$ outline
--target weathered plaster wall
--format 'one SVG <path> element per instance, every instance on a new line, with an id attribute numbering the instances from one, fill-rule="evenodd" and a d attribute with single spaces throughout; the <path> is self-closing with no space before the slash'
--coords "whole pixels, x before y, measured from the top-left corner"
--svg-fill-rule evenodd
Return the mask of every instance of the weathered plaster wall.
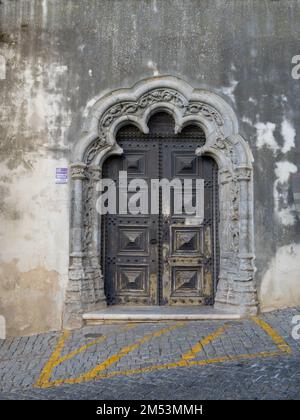
<path id="1" fill-rule="evenodd" d="M 9 334 L 22 334 L 60 328 L 64 293 L 67 281 L 68 251 L 68 185 L 55 185 L 55 168 L 67 165 L 70 150 L 82 126 L 88 108 L 101 93 L 117 88 L 130 86 L 142 78 L 162 74 L 177 75 L 196 87 L 209 89 L 222 95 L 235 109 L 241 125 L 241 132 L 251 145 L 255 160 L 255 217 L 257 278 L 262 309 L 300 304 L 300 219 L 296 210 L 294 193 L 300 162 L 300 81 L 292 78 L 292 57 L 299 54 L 300 22 L 300 0 L 184 0 L 88 0 L 0 0 L 0 50 L 2 75 L 5 66 L 5 77 L 0 77 L 0 189 L 1 247 L 0 312 L 6 316 Z"/>

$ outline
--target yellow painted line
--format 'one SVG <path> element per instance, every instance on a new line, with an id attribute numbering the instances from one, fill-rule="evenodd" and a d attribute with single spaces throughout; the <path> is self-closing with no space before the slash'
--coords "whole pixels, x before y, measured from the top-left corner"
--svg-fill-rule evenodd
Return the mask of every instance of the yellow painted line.
<path id="1" fill-rule="evenodd" d="M 102 379 L 109 378 L 117 376 L 127 376 L 135 374 L 144 373 L 149 373 L 153 371 L 165 369 L 169 369 L 181 367 L 200 366 L 206 366 L 211 364 L 227 362 L 240 360 L 244 360 L 256 358 L 264 358 L 269 357 L 278 356 L 283 353 L 280 351 L 274 351 L 266 352 L 268 351 L 258 353 L 250 354 L 232 355 L 222 356 L 215 358 L 208 359 L 196 361 L 188 361 L 182 360 L 165 364 L 157 365 L 153 365 L 148 367 L 142 368 L 133 369 L 124 371 L 117 371 L 111 372 L 97 376 L 96 379 Z"/>
<path id="2" fill-rule="evenodd" d="M 190 362 L 190 366 L 197 365 L 201 365 L 217 363 L 229 361 L 244 360 L 256 358 L 263 358 L 275 356 L 280 356 L 281 352 L 274 350 L 276 351 L 265 351 L 257 353 L 249 353 L 237 355 L 233 355 L 223 356 L 216 358 L 198 361 L 194 361 Z"/>
<path id="3" fill-rule="evenodd" d="M 101 342 L 106 340 L 108 337 L 108 335 L 103 335 L 103 336 L 96 339 L 92 341 L 69 353 L 55 361 L 53 365 L 53 368 L 67 360 L 68 360 L 85 351 L 89 348 Z M 120 330 L 124 332 L 131 329 L 135 327 L 136 327 L 137 324 L 130 323 L 125 326 Z"/>
<path id="4" fill-rule="evenodd" d="M 44 387 L 45 384 L 48 383 L 50 377 L 52 373 L 54 363 L 56 362 L 60 355 L 62 350 L 64 347 L 66 339 L 69 337 L 70 333 L 69 331 L 64 331 L 58 340 L 57 344 L 54 350 L 46 364 L 43 369 L 35 385 L 35 386 L 40 387 Z"/>
<path id="5" fill-rule="evenodd" d="M 51 386 L 55 386 L 59 385 L 63 383 L 71 384 L 80 383 L 85 381 L 89 381 L 97 377 L 101 371 L 107 370 L 108 367 L 117 362 L 122 358 L 131 352 L 135 350 L 145 343 L 149 341 L 153 338 L 158 337 L 182 326 L 186 324 L 183 323 L 177 323 L 169 327 L 158 330 L 146 335 L 136 342 L 128 346 L 124 347 L 117 353 L 110 357 L 106 360 L 99 364 L 95 367 L 87 372 L 75 378 L 69 378 L 56 380 L 51 382 Z"/>
<path id="6" fill-rule="evenodd" d="M 77 349 L 59 358 L 53 363 L 52 368 L 53 368 L 62 363 L 74 357 L 82 352 L 86 351 L 89 348 L 101 342 L 106 340 L 109 337 L 105 336 L 103 336 L 99 338 L 92 341 L 85 345 L 84 345 Z"/>
<path id="7" fill-rule="evenodd" d="M 226 329 L 227 326 L 223 326 L 219 328 L 216 331 L 199 341 L 189 352 L 188 352 L 181 356 L 183 360 L 187 360 L 194 359 L 198 353 L 202 351 L 204 347 L 217 338 L 222 334 L 223 334 Z"/>
<path id="8" fill-rule="evenodd" d="M 58 340 L 57 344 L 54 350 L 46 364 L 43 369 L 35 385 L 37 387 L 47 387 L 52 386 L 52 382 L 49 380 L 54 368 L 65 361 L 70 359 L 74 357 L 78 354 L 84 351 L 90 347 L 98 343 L 106 340 L 109 336 L 103 336 L 86 344 L 75 350 L 61 357 L 60 356 L 63 349 L 65 345 L 65 342 L 70 335 L 70 331 L 64 331 Z M 121 331 L 126 331 L 136 326 L 136 324 L 128 324 L 122 328 Z"/>
<path id="9" fill-rule="evenodd" d="M 292 353 L 292 349 L 291 348 L 279 334 L 275 329 L 271 327 L 268 323 L 257 317 L 252 317 L 252 320 L 265 331 L 268 335 L 282 352 L 288 353 Z"/>
<path id="10" fill-rule="evenodd" d="M 36 385 L 42 387 L 47 387 L 56 386 L 64 383 L 71 384 L 79 383 L 95 379 L 100 379 L 151 372 L 156 370 L 169 369 L 181 367 L 200 366 L 206 366 L 211 364 L 250 359 L 278 356 L 283 353 L 291 353 L 292 351 L 290 347 L 274 328 L 264 321 L 256 317 L 251 318 L 259 327 L 263 329 L 276 345 L 279 350 L 236 355 L 228 355 L 202 360 L 193 360 L 198 353 L 203 350 L 203 347 L 211 342 L 221 335 L 227 327 L 226 325 L 219 328 L 211 334 L 201 340 L 188 352 L 184 354 L 180 360 L 168 363 L 121 371 L 117 371 L 107 372 L 107 368 L 116 363 L 122 358 L 153 338 L 158 337 L 181 326 L 186 324 L 180 323 L 153 332 L 146 335 L 134 343 L 124 347 L 120 351 L 87 372 L 75 378 L 66 378 L 53 381 L 49 381 L 53 368 L 64 361 L 73 357 L 87 348 L 96 343 L 96 340 L 75 350 L 67 355 L 60 357 L 65 341 L 70 333 L 64 332 L 60 338 L 54 351 L 44 368 Z"/>

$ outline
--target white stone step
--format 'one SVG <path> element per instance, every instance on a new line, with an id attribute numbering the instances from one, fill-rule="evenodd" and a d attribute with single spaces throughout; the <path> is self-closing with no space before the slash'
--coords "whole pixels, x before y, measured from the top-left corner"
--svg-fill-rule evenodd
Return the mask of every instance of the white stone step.
<path id="1" fill-rule="evenodd" d="M 147 322 L 172 321 L 225 320 L 235 320 L 243 318 L 241 314 L 222 311 L 214 309 L 212 306 L 150 306 L 125 306 L 113 305 L 101 310 L 82 314 L 86 324 L 98 324 L 108 322 L 120 322 L 124 321 L 129 322 Z"/>

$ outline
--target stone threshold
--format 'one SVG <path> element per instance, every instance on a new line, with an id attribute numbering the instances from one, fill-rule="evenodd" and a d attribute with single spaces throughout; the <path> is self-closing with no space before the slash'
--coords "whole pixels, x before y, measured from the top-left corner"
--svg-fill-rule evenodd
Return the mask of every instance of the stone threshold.
<path id="1" fill-rule="evenodd" d="M 215 309 L 211 306 L 200 307 L 198 306 L 125 306 L 113 305 L 101 310 L 85 313 L 83 315 L 84 322 L 89 325 L 102 324 L 108 322 L 149 322 L 172 321 L 190 321 L 213 320 L 235 320 L 244 318 L 241 314 L 228 312 Z"/>

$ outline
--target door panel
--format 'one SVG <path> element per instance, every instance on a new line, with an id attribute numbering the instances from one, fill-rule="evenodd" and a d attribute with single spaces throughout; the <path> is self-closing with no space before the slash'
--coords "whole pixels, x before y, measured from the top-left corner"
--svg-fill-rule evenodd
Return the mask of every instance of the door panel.
<path id="1" fill-rule="evenodd" d="M 102 252 L 105 256 L 103 263 L 105 276 L 105 290 L 109 304 L 129 304 L 134 305 L 147 304 L 158 304 L 158 222 L 158 215 L 145 215 L 139 214 L 133 215 L 129 213 L 125 215 L 121 214 L 103 216 L 103 229 L 105 248 Z M 103 168 L 103 176 L 114 180 L 117 187 L 117 210 L 119 206 L 119 192 L 118 179 L 120 171 L 127 171 L 128 177 L 127 186 L 132 179 L 140 179 L 150 183 L 151 178 L 158 178 L 158 144 L 126 139 L 119 142 L 124 151 L 122 157 L 113 157 L 108 159 Z M 133 196 L 134 192 L 128 192 L 128 200 Z M 148 191 L 148 200 L 150 203 L 150 191 Z"/>
<path id="2" fill-rule="evenodd" d="M 213 209 L 213 198 L 216 191 L 216 167 L 211 159 L 197 157 L 194 152 L 198 145 L 198 139 L 191 138 L 184 141 L 178 136 L 163 142 L 162 177 L 169 179 L 179 178 L 182 183 L 187 179 L 193 180 L 191 191 L 192 204 L 196 205 L 196 196 L 195 179 L 204 179 L 204 188 L 203 193 L 200 197 L 200 203 L 204 209 L 203 220 L 187 214 L 183 205 L 183 214 L 176 214 L 174 202 L 169 215 L 163 215 L 162 236 L 163 263 L 161 268 L 162 272 L 162 303 L 180 305 L 209 304 L 213 302 L 213 294 L 214 290 L 213 283 L 214 262 L 212 258 L 213 230 L 215 219 Z"/>
<path id="3" fill-rule="evenodd" d="M 169 206 L 160 189 L 159 204 L 159 214 L 137 215 L 107 215 L 102 217 L 102 232 L 104 236 L 102 253 L 103 257 L 102 263 L 105 279 L 105 290 L 109 304 L 157 304 L 177 305 L 212 304 L 216 285 L 218 265 L 217 222 L 218 209 L 217 168 L 212 159 L 195 156 L 195 149 L 204 143 L 204 133 L 197 128 L 174 136 L 174 129 L 163 116 L 157 116 L 150 126 L 150 135 L 145 135 L 131 127 L 121 131 L 117 138 L 119 144 L 123 149 L 122 157 L 110 157 L 103 166 L 103 176 L 113 178 L 117 185 L 119 171 L 128 171 L 128 183 L 134 178 L 145 180 L 149 185 L 148 195 L 149 211 L 151 202 L 150 179 L 171 179 L 178 178 L 182 183 L 186 179 L 195 180 L 192 189 L 192 205 L 196 203 L 195 179 L 202 179 L 204 187 L 201 202 L 203 209 L 203 220 L 196 219 L 186 214 L 175 214 L 174 191 L 172 187 Z M 128 197 L 132 197 L 135 193 L 128 193 Z"/>

